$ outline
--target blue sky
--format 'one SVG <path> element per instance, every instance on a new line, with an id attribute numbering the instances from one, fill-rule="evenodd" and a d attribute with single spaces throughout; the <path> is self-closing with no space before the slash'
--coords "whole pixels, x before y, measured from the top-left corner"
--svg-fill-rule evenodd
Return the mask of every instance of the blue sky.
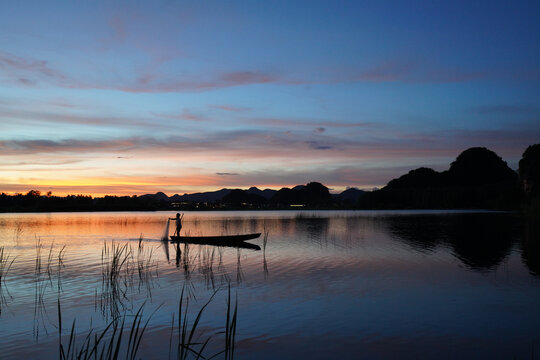
<path id="1" fill-rule="evenodd" d="M 365 188 L 379 187 L 410 169 L 426 165 L 442 171 L 465 148 L 482 145 L 495 151 L 514 168 L 526 147 L 540 140 L 540 31 L 538 2 L 483 1 L 471 2 L 320 2 L 314 1 L 228 2 L 78 2 L 5 2 L 0 9 L 0 192 L 24 192 L 33 189 L 61 194 L 139 194 L 160 191 L 170 194 L 230 187 L 282 187 L 317 180 L 338 191 L 350 186 Z"/>

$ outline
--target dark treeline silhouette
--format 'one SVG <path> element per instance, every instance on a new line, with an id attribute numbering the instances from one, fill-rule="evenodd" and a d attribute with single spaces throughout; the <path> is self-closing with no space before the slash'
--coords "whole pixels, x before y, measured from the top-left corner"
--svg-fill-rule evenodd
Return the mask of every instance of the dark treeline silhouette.
<path id="1" fill-rule="evenodd" d="M 468 149 L 461 153 L 446 171 L 438 172 L 429 168 L 422 168 L 416 169 L 396 179 L 391 180 L 383 189 L 367 193 L 361 197 L 358 204 L 359 208 L 382 209 L 481 209 L 518 209 L 522 201 L 523 193 L 520 185 L 518 173 L 509 168 L 507 164 L 494 152 L 485 148 L 477 147 Z"/>
<path id="2" fill-rule="evenodd" d="M 524 204 L 528 210 L 532 210 L 540 212 L 540 144 L 536 144 L 528 147 L 524 153 L 522 158 L 519 163 L 519 174 L 524 196 Z"/>
<path id="3" fill-rule="evenodd" d="M 10 196 L 4 193 L 0 194 L 0 212 L 31 212 L 54 211 L 118 211 L 155 210 L 167 208 L 170 204 L 166 201 L 151 199 L 145 199 L 135 196 L 130 197 L 128 196 L 107 196 L 100 198 L 92 198 L 91 196 L 79 195 L 69 195 L 65 197 L 53 196 L 49 193 L 43 196 L 39 191 L 32 190 L 25 194 L 18 194 Z"/>
<path id="4" fill-rule="evenodd" d="M 472 209 L 515 210 L 521 207 L 529 211 L 540 211 L 540 144 L 528 146 L 519 164 L 518 172 L 510 169 L 505 161 L 494 152 L 486 148 L 476 147 L 465 150 L 450 165 L 448 170 L 440 172 L 424 167 L 413 170 L 402 176 L 392 180 L 382 190 L 364 191 L 352 187 L 339 194 L 330 194 L 329 189 L 321 183 L 315 182 L 277 190 L 251 188 L 247 190 L 237 189 L 226 189 L 210 192 L 168 196 L 161 192 L 139 196 L 106 196 L 101 198 L 79 195 L 71 195 L 64 197 L 53 196 L 50 192 L 43 196 L 39 191 L 32 190 L 25 194 L 8 195 L 4 193 L 0 194 L 0 211 L 5 212 L 38 211 L 97 211 L 194 209 L 288 209 L 292 208 L 321 209 Z"/>

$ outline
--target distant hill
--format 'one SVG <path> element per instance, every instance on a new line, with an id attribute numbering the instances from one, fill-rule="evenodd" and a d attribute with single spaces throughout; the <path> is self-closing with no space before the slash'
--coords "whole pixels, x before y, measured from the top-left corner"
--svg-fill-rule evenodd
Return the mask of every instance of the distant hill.
<path id="1" fill-rule="evenodd" d="M 312 182 L 305 185 L 298 185 L 291 189 L 289 188 L 283 188 L 276 192 L 270 200 L 270 204 L 278 207 L 294 205 L 304 205 L 310 207 L 325 207 L 331 205 L 332 199 L 327 187 L 317 182 Z"/>
<path id="2" fill-rule="evenodd" d="M 334 200 L 339 203 L 343 205 L 346 205 L 353 206 L 357 204 L 361 196 L 362 196 L 367 192 L 356 188 L 349 188 L 342 192 L 343 193 L 333 195 Z"/>
<path id="3" fill-rule="evenodd" d="M 158 200 L 162 200 L 174 202 L 211 202 L 222 201 L 224 197 L 228 195 L 235 190 L 245 191 L 249 194 L 257 195 L 262 197 L 267 200 L 269 200 L 278 191 L 270 189 L 261 190 L 256 187 L 252 187 L 247 190 L 233 189 L 224 188 L 216 191 L 206 192 L 201 192 L 189 194 L 185 194 L 181 195 L 177 194 L 169 197 L 161 191 L 155 194 L 149 194 L 141 195 L 140 198 L 147 198 Z"/>
<path id="4" fill-rule="evenodd" d="M 392 180 L 382 189 L 371 192 L 360 198 L 359 203 L 360 208 L 397 209 L 434 209 L 438 208 L 457 209 L 514 209 L 519 206 L 520 196 L 518 177 L 517 173 L 508 167 L 507 163 L 494 152 L 481 146 L 464 150 L 450 166 L 448 170 L 441 172 L 428 168 L 420 168 L 412 170 L 398 178 Z"/>
<path id="5" fill-rule="evenodd" d="M 211 192 L 205 192 L 189 194 L 180 195 L 176 194 L 170 197 L 170 200 L 176 202 L 209 202 L 222 201 L 223 197 L 229 194 L 233 190 L 224 188 L 220 190 Z"/>
<path id="6" fill-rule="evenodd" d="M 253 191 L 237 189 L 233 189 L 230 193 L 223 197 L 222 202 L 223 203 L 229 206 L 236 207 L 241 207 L 246 205 L 255 206 L 262 206 L 268 203 L 268 199 L 258 194 Z"/>
<path id="7" fill-rule="evenodd" d="M 169 199 L 169 198 L 165 193 L 161 192 L 157 192 L 156 194 L 149 194 L 141 195 L 140 198 L 145 199 L 151 199 L 168 201 Z"/>
<path id="8" fill-rule="evenodd" d="M 268 200 L 274 196 L 277 191 L 277 190 L 268 189 L 262 190 L 261 190 L 256 187 L 252 187 L 247 190 L 247 193 L 257 195 L 262 197 Z"/>
<path id="9" fill-rule="evenodd" d="M 272 206 L 288 206 L 292 204 L 297 204 L 309 206 L 329 206 L 332 202 L 332 198 L 327 187 L 317 182 L 312 182 L 305 185 L 297 185 L 292 188 L 283 188 L 279 190 L 275 190 L 269 189 L 261 190 L 256 187 L 252 187 L 247 190 L 226 188 L 216 191 L 180 195 L 176 194 L 170 197 L 161 192 L 154 194 L 148 194 L 140 196 L 140 198 L 147 199 L 162 200 L 172 202 L 204 203 L 221 202 L 227 205 L 234 206 L 239 206 L 244 203 L 260 206 L 268 204 Z M 343 199 L 355 201 L 363 191 L 355 189 L 349 189 L 344 192 Z"/>

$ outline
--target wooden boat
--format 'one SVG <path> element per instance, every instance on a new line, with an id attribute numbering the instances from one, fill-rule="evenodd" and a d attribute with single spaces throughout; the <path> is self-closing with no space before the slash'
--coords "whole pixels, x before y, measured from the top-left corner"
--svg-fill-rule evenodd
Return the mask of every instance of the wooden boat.
<path id="1" fill-rule="evenodd" d="M 171 236 L 171 242 L 182 243 L 187 243 L 204 245 L 225 246 L 230 247 L 247 248 L 256 250 L 260 250 L 260 247 L 257 245 L 244 242 L 247 240 L 258 238 L 262 233 L 254 233 L 252 234 L 227 235 L 219 236 Z"/>

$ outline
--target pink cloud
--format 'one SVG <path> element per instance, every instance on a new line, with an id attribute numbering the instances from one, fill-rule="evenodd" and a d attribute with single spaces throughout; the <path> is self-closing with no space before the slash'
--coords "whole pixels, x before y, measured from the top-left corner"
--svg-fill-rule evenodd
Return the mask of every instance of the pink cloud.
<path id="1" fill-rule="evenodd" d="M 177 120 L 186 120 L 198 122 L 201 121 L 205 121 L 209 120 L 209 118 L 203 115 L 193 113 L 186 109 L 185 109 L 179 114 L 174 114 L 154 113 L 150 113 L 154 116 L 159 118 L 163 118 Z"/>
<path id="2" fill-rule="evenodd" d="M 0 51 L 0 70 L 8 76 L 12 81 L 26 85 L 34 85 L 39 81 L 44 81 L 56 86 L 78 89 L 92 89 L 117 90 L 126 92 L 143 93 L 180 92 L 202 91 L 254 84 L 261 84 L 275 82 L 279 82 L 279 77 L 262 72 L 250 71 L 242 71 L 224 72 L 204 77 L 200 77 L 195 80 L 188 79 L 176 80 L 169 80 L 169 76 L 159 76 L 153 72 L 144 71 L 132 77 L 137 79 L 133 82 L 109 83 L 105 81 L 89 81 L 76 79 L 50 67 L 47 61 L 24 58 Z M 158 61 L 167 61 L 168 57 L 161 57 Z"/>
<path id="3" fill-rule="evenodd" d="M 209 105 L 210 107 L 218 109 L 225 111 L 234 112 L 243 112 L 251 110 L 250 108 L 244 107 L 240 107 L 229 105 Z"/>
<path id="4" fill-rule="evenodd" d="M 161 64 L 170 60 L 172 56 L 160 54 L 156 55 L 147 67 L 140 68 L 127 78 L 132 80 L 117 81 L 113 83 L 108 80 L 101 80 L 77 79 L 51 67 L 47 61 L 25 58 L 4 52 L 0 52 L 0 70 L 6 74 L 11 81 L 28 86 L 33 86 L 40 82 L 44 82 L 50 85 L 78 89 L 103 89 L 137 93 L 192 92 L 208 91 L 218 89 L 257 84 L 267 84 L 271 83 L 283 85 L 324 84 L 356 82 L 405 82 L 412 83 L 439 82 L 443 83 L 454 82 L 463 82 L 482 79 L 492 75 L 482 71 L 422 65 L 421 64 L 396 60 L 379 64 L 366 69 L 342 69 L 329 73 L 319 72 L 314 75 L 316 69 L 312 69 L 312 73 L 299 79 L 289 76 L 261 71 L 224 71 L 211 74 L 193 74 L 189 77 L 180 77 L 164 73 L 160 74 L 157 70 Z M 118 33 L 122 34 L 122 20 L 113 20 Z M 228 111 L 236 111 L 242 108 L 221 106 L 220 109 Z"/>
<path id="5" fill-rule="evenodd" d="M 260 125 L 278 127 L 315 127 L 316 129 L 323 128 L 359 128 L 376 127 L 380 127 L 381 125 L 376 123 L 370 122 L 356 122 L 348 123 L 350 122 L 328 121 L 311 121 L 313 120 L 304 121 L 299 119 L 271 118 L 250 118 L 245 121 L 251 124 L 255 123 Z M 319 132 L 323 132 L 321 131 L 317 130 Z"/>
<path id="6" fill-rule="evenodd" d="M 146 75 L 138 79 L 137 83 L 117 86 L 97 85 L 93 86 L 81 84 L 74 84 L 73 87 L 88 88 L 114 89 L 126 92 L 141 93 L 185 92 L 196 92 L 256 84 L 275 83 L 279 83 L 279 77 L 270 74 L 253 72 L 226 72 L 215 76 L 214 78 L 203 78 L 196 80 L 192 80 L 188 79 L 184 80 L 161 81 L 155 76 Z"/>
<path id="7" fill-rule="evenodd" d="M 474 71 L 452 68 L 442 68 L 426 72 L 426 73 L 419 76 L 417 80 L 414 79 L 410 82 L 422 82 L 445 83 L 458 83 L 479 80 L 486 78 L 489 74 L 485 71 Z"/>
<path id="8" fill-rule="evenodd" d="M 60 73 L 49 67 L 48 62 L 43 60 L 39 60 L 27 59 L 4 52 L 0 51 L 0 67 L 8 72 L 14 70 L 27 73 L 38 73 L 45 76 L 53 78 L 59 78 L 64 79 L 65 77 Z"/>
<path id="9" fill-rule="evenodd" d="M 80 124 L 107 125 L 142 126 L 152 127 L 156 127 L 156 124 L 142 119 L 138 119 L 131 117 L 120 117 L 98 116 L 89 116 L 76 114 L 56 113 L 52 113 L 23 110 L 12 110 L 0 108 L 0 116 L 7 118 L 17 119 L 17 121 L 28 120 L 34 121 L 36 118 L 43 122 L 56 123 Z M 50 102 L 51 105 L 67 108 L 78 106 L 70 104 L 60 100 Z"/>
<path id="10" fill-rule="evenodd" d="M 221 79 L 226 83 L 239 85 L 240 84 L 259 84 L 264 83 L 275 82 L 277 79 L 273 76 L 266 74 L 257 72 L 249 71 L 242 71 L 240 72 L 231 72 L 221 75 Z"/>
<path id="11" fill-rule="evenodd" d="M 481 131 L 449 130 L 444 132 L 422 133 L 396 133 L 384 137 L 364 136 L 357 138 L 347 138 L 331 136 L 324 134 L 301 133 L 292 135 L 280 132 L 256 131 L 245 131 L 214 133 L 207 133 L 198 137 L 161 139 L 147 138 L 130 138 L 106 140 L 90 140 L 68 139 L 59 141 L 45 140 L 5 140 L 0 142 L 0 150 L 3 155 L 50 153 L 117 152 L 135 154 L 164 154 L 179 153 L 189 158 L 197 156 L 210 159 L 242 159 L 256 161 L 267 159 L 283 160 L 300 159 L 319 162 L 372 160 L 377 159 L 393 159 L 447 157 L 456 156 L 458 152 L 472 146 L 486 146 L 496 151 L 512 152 L 519 155 L 527 145 L 534 143 L 540 135 L 537 131 Z"/>

